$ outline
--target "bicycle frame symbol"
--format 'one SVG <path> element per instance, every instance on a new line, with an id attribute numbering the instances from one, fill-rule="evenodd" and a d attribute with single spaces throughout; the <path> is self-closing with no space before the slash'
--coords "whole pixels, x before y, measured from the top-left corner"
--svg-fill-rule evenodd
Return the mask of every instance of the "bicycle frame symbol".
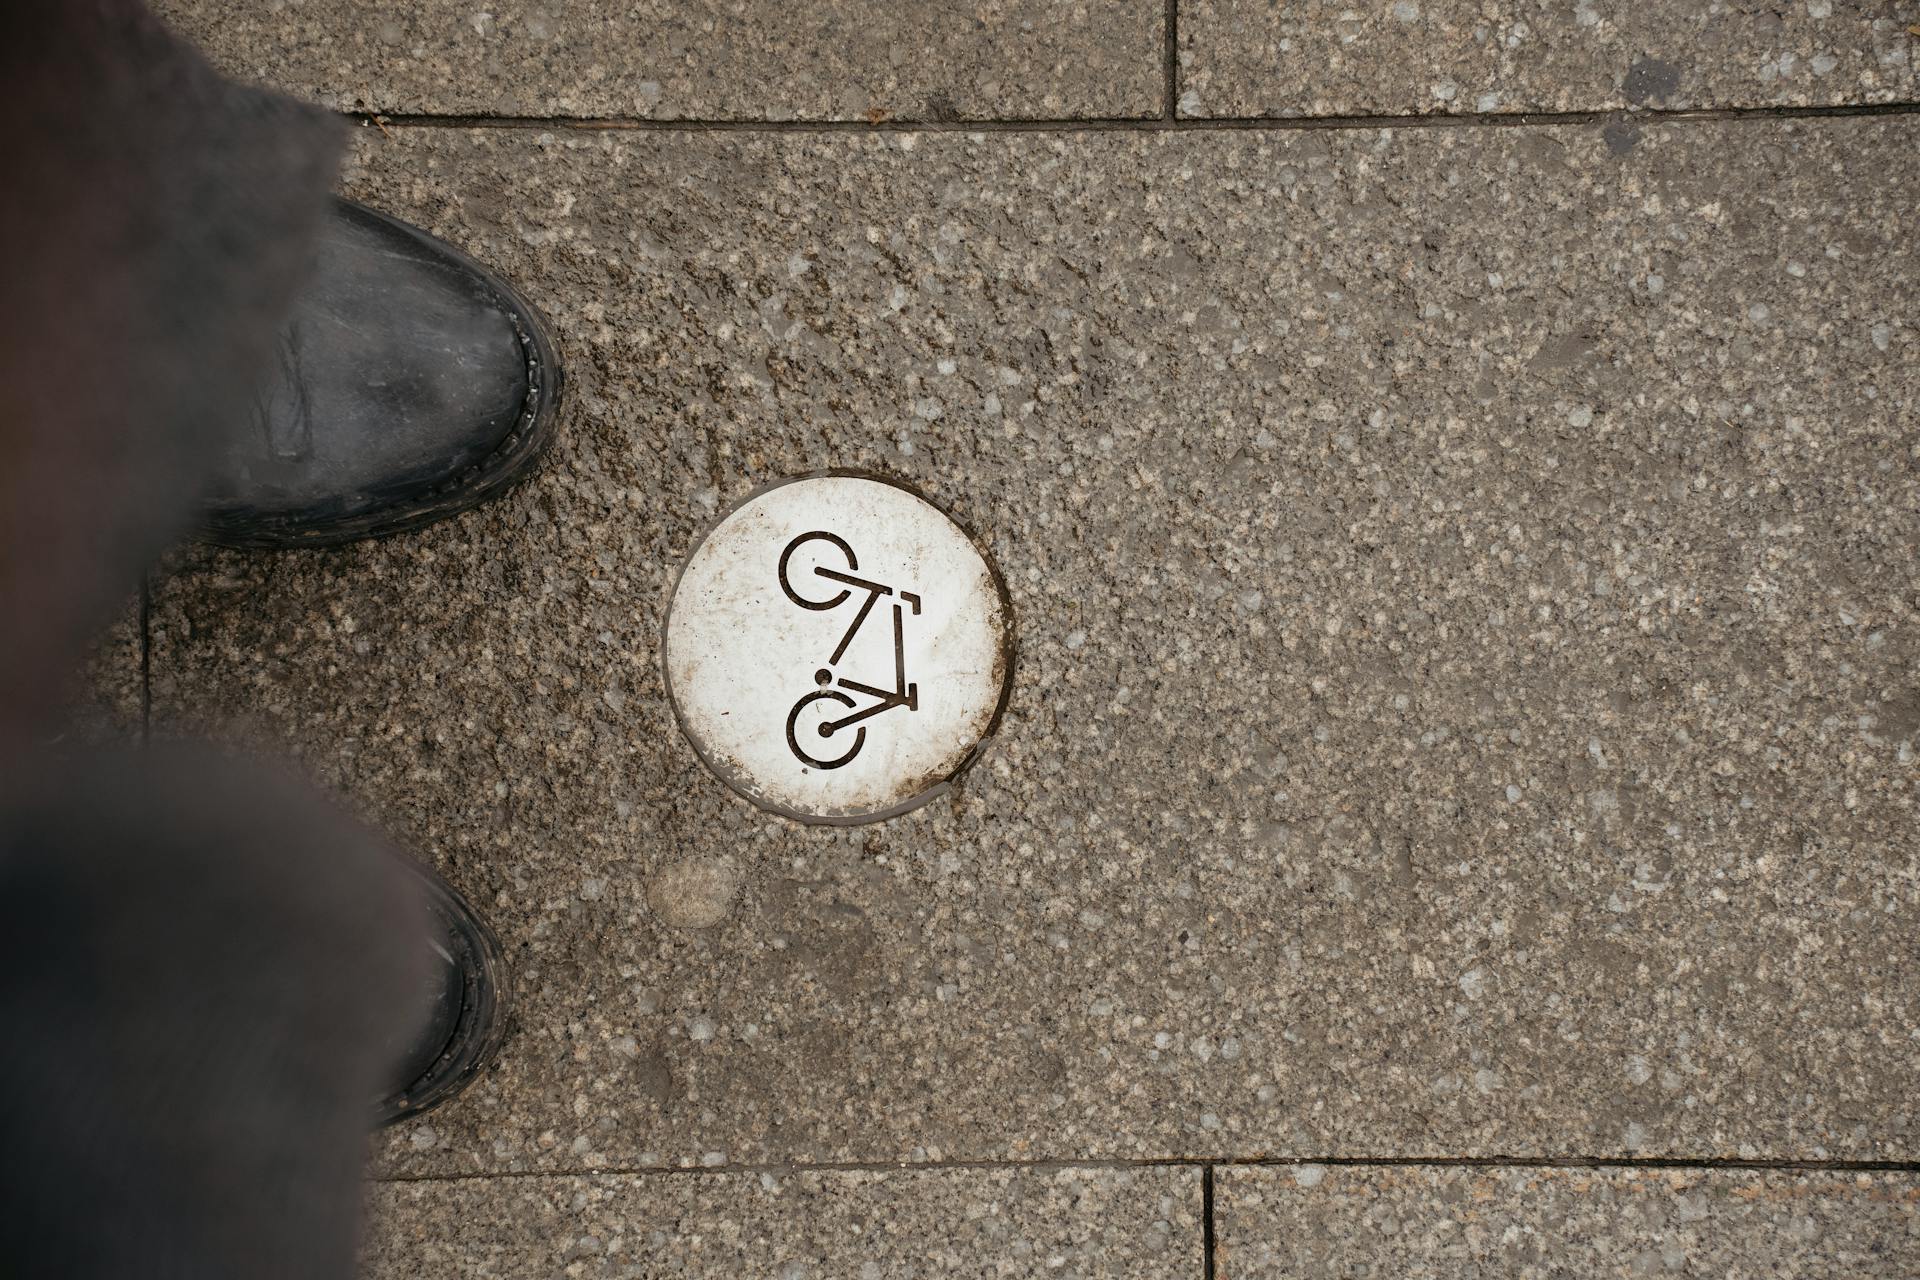
<path id="1" fill-rule="evenodd" d="M 858 558 L 846 540 L 832 533 L 818 530 L 800 534 L 787 544 L 779 560 L 778 579 L 786 598 L 803 609 L 822 612 L 837 609 L 861 590 L 867 595 L 826 662 L 815 674 L 817 689 L 801 697 L 792 707 L 786 722 L 787 743 L 795 756 L 806 765 L 825 770 L 843 767 L 856 757 L 866 741 L 865 721 L 896 708 L 918 711 L 918 685 L 907 680 L 904 650 L 904 614 L 909 608 L 916 617 L 921 613 L 921 598 L 915 594 L 857 576 Z M 895 685 L 892 691 L 836 676 L 835 669 L 882 597 L 891 597 Z M 804 596 L 796 587 L 788 571 L 795 552 L 815 541 L 831 545 L 845 559 L 846 571 L 816 565 L 813 577 L 840 588 L 827 599 Z M 838 756 L 812 755 L 802 745 L 798 721 L 811 705 L 828 701 L 847 708 L 852 714 L 820 722 L 816 733 L 821 740 L 832 739 L 843 730 L 854 728 L 851 744 Z M 850 692 L 876 700 L 862 710 Z"/>

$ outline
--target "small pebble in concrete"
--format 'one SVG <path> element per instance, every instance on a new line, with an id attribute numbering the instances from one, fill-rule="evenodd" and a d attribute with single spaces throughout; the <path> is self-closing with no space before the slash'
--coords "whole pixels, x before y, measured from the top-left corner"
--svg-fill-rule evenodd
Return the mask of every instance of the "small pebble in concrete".
<path id="1" fill-rule="evenodd" d="M 719 923 L 729 912 L 739 888 L 740 877 L 737 865 L 730 857 L 687 857 L 670 864 L 655 875 L 648 887 L 647 900 L 652 913 L 669 926 L 685 929 L 704 929 Z"/>

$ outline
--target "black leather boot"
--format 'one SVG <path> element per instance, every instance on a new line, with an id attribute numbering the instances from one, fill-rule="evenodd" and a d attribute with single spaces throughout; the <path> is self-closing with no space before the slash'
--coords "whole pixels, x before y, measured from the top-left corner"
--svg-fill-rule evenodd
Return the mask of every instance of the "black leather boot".
<path id="1" fill-rule="evenodd" d="M 408 861 L 421 883 L 433 928 L 426 942 L 431 954 L 426 959 L 433 999 L 425 1021 L 400 1042 L 391 1045 L 389 1057 L 394 1064 L 387 1093 L 377 1102 L 377 1117 L 383 1125 L 428 1109 L 457 1093 L 493 1060 L 505 1036 L 509 998 L 504 962 L 498 941 L 470 904 L 443 879 L 423 865 Z"/>
<path id="2" fill-rule="evenodd" d="M 251 428 L 236 433 L 217 467 L 201 523 L 204 540 L 228 546 L 266 548 L 322 546 L 418 528 L 493 497 L 524 476 L 552 433 L 561 377 L 544 321 L 507 284 L 457 250 L 425 232 L 358 204 L 336 199 L 320 237 L 315 268 L 279 335 L 276 368 L 258 396 Z"/>

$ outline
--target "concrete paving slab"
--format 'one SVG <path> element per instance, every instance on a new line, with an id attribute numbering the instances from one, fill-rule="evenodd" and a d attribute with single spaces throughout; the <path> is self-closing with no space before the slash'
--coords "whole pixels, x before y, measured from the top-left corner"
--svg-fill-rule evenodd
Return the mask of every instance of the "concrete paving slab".
<path id="1" fill-rule="evenodd" d="M 1491 1168 L 1368 1168 L 1309 1165 L 1291 1169 L 1226 1169 L 1216 1175 L 1218 1280 L 1302 1280 L 1307 1277 L 1372 1276 L 1443 1280 L 1568 1276 L 1858 1277 L 1862 1280 L 1900 1280 L 1920 1273 L 1920 1179 L 1912 1174 L 1713 1170 Z"/>
<path id="2" fill-rule="evenodd" d="M 372 0 L 315 0 L 265 6 L 247 0 L 158 0 L 157 10 L 232 76 L 265 82 L 341 110 L 400 113 L 748 120 L 829 120 L 1135 117 L 1157 115 L 1164 109 L 1163 5 L 1157 0 L 905 0 L 638 0 L 517 0 L 480 6 L 437 0 L 396 6 Z"/>
<path id="3" fill-rule="evenodd" d="M 1821 106 L 1909 101 L 1920 95 L 1920 42 L 1914 34 L 1920 11 L 1910 0 L 1805 0 L 1776 4 L 1699 0 L 1494 0 L 1370 0 L 1363 5 L 1340 0 L 1183 0 L 1180 11 L 1180 114 L 1191 117 L 1502 113 L 1670 108 Z"/>
<path id="4" fill-rule="evenodd" d="M 734 1280 L 737 1276 L 792 1280 L 1023 1276 L 1077 1277 L 1081 1280 L 1151 1280 L 1200 1273 L 1201 1247 L 1199 1172 L 1165 1168 L 1133 1170 L 970 1170 L 511 1178 L 377 1184 L 370 1189 L 372 1217 L 361 1273 L 369 1280 L 409 1280 L 423 1276 L 559 1276 L 629 1280 Z"/>
<path id="5" fill-rule="evenodd" d="M 389 1136 L 382 1167 L 407 1174 L 894 1159 L 1374 1154 L 1916 1159 L 1920 1000 L 1914 823 L 1920 386 L 1912 307 L 1920 122 L 1896 118 L 1504 129 L 1057 136 L 363 132 L 350 190 L 448 236 L 521 285 L 555 321 L 571 378 L 561 443 L 539 476 L 505 501 L 420 535 L 322 554 L 206 557 L 159 588 L 154 631 L 155 717 L 287 745 L 484 905 L 508 946 L 521 1006 L 501 1067 L 455 1103 Z M 764 481 L 836 465 L 900 474 L 974 532 L 1008 578 L 1020 648 L 1000 735 L 949 796 L 892 823 L 835 832 L 772 819 L 731 794 L 680 739 L 660 680 L 660 624 L 678 565 L 718 510 Z"/>

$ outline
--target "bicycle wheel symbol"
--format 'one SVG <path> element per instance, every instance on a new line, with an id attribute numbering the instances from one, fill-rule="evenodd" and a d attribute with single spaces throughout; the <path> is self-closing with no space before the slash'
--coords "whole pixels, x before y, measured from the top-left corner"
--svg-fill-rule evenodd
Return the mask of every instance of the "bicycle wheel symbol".
<path id="1" fill-rule="evenodd" d="M 848 543 L 837 535 L 822 530 L 801 535 L 790 541 L 783 551 L 779 561 L 778 576 L 781 589 L 793 603 L 807 610 L 824 611 L 836 608 L 851 596 L 851 588 L 843 586 L 837 594 L 826 600 L 815 600 L 802 596 L 793 584 L 790 575 L 790 566 L 796 551 L 812 542 L 824 542 L 838 548 L 844 557 L 847 569 L 851 572 L 858 569 L 857 557 Z M 834 580 L 816 567 L 815 575 L 830 583 Z"/>
<path id="2" fill-rule="evenodd" d="M 796 757 L 810 766 L 824 770 L 836 769 L 849 763 L 864 746 L 866 731 L 863 725 L 856 729 L 850 746 L 838 757 L 822 757 L 813 755 L 801 745 L 803 740 L 828 740 L 835 734 L 836 723 L 827 717 L 833 713 L 824 709 L 813 715 L 806 714 L 809 708 L 824 702 L 833 702 L 850 709 L 856 705 L 854 699 L 836 689 L 820 689 L 801 698 L 791 710 L 786 722 L 786 734 L 789 747 Z"/>

